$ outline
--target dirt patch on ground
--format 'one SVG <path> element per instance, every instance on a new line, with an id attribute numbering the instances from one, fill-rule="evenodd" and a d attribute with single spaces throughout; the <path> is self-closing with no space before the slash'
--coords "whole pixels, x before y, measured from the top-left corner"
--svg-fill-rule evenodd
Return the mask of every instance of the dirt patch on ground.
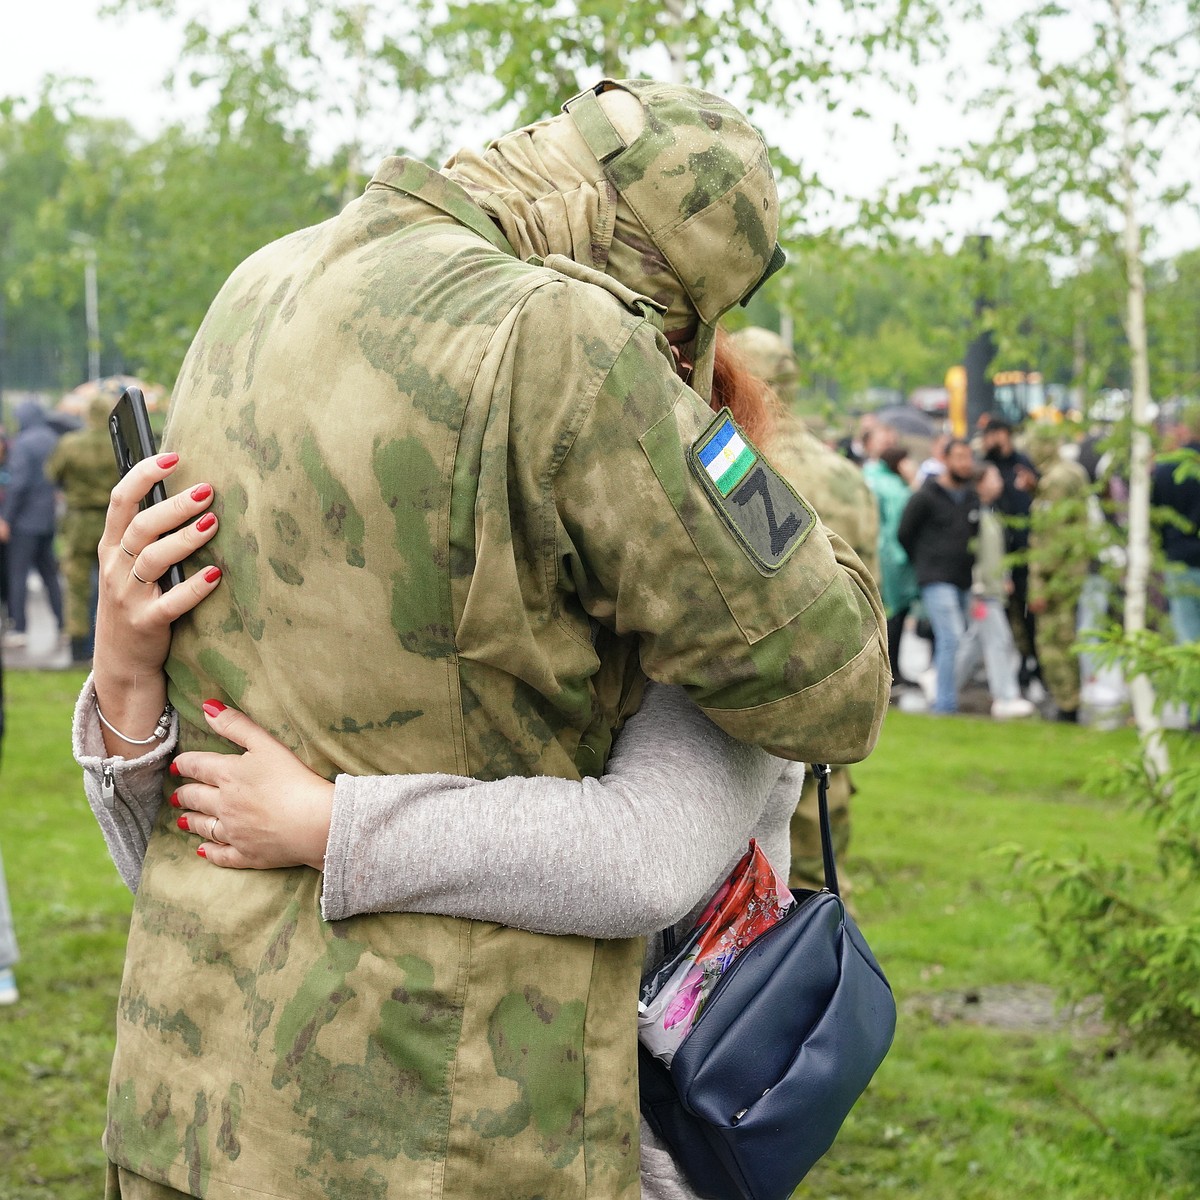
<path id="1" fill-rule="evenodd" d="M 1019 1032 L 1069 1031 L 1083 1036 L 1096 1037 L 1112 1032 L 1102 1018 L 1099 999 L 1070 1007 L 1064 1005 L 1055 989 L 1045 985 L 1024 985 L 997 985 L 965 990 L 920 994 L 908 997 L 901 1004 L 901 1012 L 928 1014 L 937 1024 L 948 1025 L 957 1022 Z"/>

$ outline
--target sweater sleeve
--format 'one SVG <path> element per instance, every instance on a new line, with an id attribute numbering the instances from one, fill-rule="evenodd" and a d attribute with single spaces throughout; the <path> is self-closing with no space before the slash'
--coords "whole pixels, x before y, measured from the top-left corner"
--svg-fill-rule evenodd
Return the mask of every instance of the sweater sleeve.
<path id="1" fill-rule="evenodd" d="M 322 900 L 323 916 L 332 921 L 365 912 L 416 911 L 486 920 L 539 932 L 613 938 L 646 935 L 678 920 L 704 897 L 727 864 L 743 850 L 786 763 L 724 734 L 678 688 L 650 685 L 641 711 L 628 721 L 617 742 L 606 775 L 599 779 L 510 778 L 490 783 L 443 775 L 337 777 Z"/>
<path id="2" fill-rule="evenodd" d="M 127 886 L 136 893 L 149 837 L 162 800 L 163 779 L 178 739 L 178 717 L 173 713 L 167 738 L 137 759 L 107 756 L 99 720 L 93 677 L 89 674 L 76 704 L 72 732 L 73 755 L 83 769 L 85 794 L 104 836 L 110 855 Z"/>

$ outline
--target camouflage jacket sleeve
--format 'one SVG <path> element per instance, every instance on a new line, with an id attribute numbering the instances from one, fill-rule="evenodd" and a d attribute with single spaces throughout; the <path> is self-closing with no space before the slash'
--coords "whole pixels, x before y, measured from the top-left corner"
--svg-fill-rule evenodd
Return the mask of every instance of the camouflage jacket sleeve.
<path id="1" fill-rule="evenodd" d="M 633 327 L 552 474 L 562 589 L 573 590 L 592 617 L 617 633 L 638 637 L 643 670 L 656 680 L 681 685 L 712 720 L 733 736 L 797 761 L 855 762 L 868 755 L 876 740 L 888 700 L 889 670 L 877 594 L 851 552 L 841 544 L 842 558 L 810 508 L 759 454 L 677 379 L 653 327 L 644 321 Z M 743 480 L 725 495 L 727 475 L 719 474 L 721 456 L 740 443 L 743 447 L 730 471 Z"/>
<path id="2" fill-rule="evenodd" d="M 1088 572 L 1093 558 L 1099 551 L 1098 541 L 1090 523 L 1088 501 L 1090 482 L 1084 470 L 1075 463 L 1055 462 L 1041 476 L 1031 505 L 1028 555 L 1029 577 L 1029 597 L 1033 601 L 1074 603 L 1077 592 Z"/>
<path id="3" fill-rule="evenodd" d="M 824 445 L 793 412 L 785 410 L 766 450 L 767 454 L 815 508 L 823 524 L 841 537 L 873 580 L 880 579 L 879 548 L 879 508 L 862 470 L 840 454 Z"/>
<path id="4" fill-rule="evenodd" d="M 44 473 L 47 479 L 58 487 L 62 488 L 66 472 L 69 445 L 66 440 L 71 436 L 68 434 L 61 438 L 47 460 L 44 469 Z M 68 449 L 63 449 L 66 444 Z"/>

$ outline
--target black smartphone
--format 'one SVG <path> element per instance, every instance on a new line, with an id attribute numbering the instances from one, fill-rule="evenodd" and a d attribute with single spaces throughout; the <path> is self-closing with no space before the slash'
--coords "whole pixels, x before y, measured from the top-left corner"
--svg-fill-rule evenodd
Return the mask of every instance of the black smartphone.
<path id="1" fill-rule="evenodd" d="M 120 476 L 124 477 L 134 464 L 157 453 L 154 435 L 151 427 L 143 393 L 140 388 L 132 386 L 125 389 L 109 415 L 109 429 Z M 165 575 L 157 581 L 164 591 L 184 581 L 182 567 L 177 563 L 171 565 Z M 154 484 L 149 494 L 141 503 L 142 509 L 167 499 L 165 486 L 161 482 Z"/>

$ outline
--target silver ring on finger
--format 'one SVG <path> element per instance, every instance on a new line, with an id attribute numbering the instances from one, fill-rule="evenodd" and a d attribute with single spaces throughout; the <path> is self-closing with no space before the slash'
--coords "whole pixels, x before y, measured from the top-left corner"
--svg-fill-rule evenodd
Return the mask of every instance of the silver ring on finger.
<path id="1" fill-rule="evenodd" d="M 217 827 L 220 822 L 220 818 L 218 817 L 213 819 L 210 827 L 209 840 L 217 842 L 223 841 L 218 837 L 216 831 Z"/>
<path id="2" fill-rule="evenodd" d="M 136 563 L 131 566 L 131 573 L 135 579 L 144 584 L 151 585 L 156 581 L 147 580 L 139 575 L 136 569 Z"/>
<path id="3" fill-rule="evenodd" d="M 136 559 L 137 555 L 132 551 L 131 551 L 125 546 L 122 537 L 119 541 L 120 548 L 127 555 Z"/>

